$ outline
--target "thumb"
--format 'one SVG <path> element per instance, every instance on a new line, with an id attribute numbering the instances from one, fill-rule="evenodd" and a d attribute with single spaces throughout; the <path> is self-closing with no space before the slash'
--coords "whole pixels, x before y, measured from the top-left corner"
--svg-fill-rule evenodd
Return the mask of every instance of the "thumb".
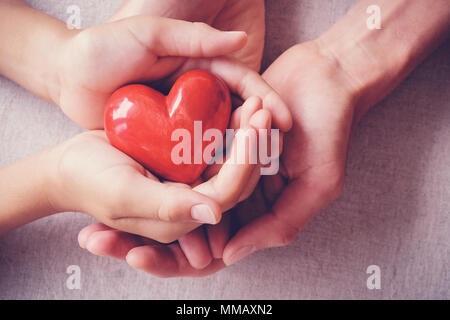
<path id="1" fill-rule="evenodd" d="M 324 204 L 324 200 L 318 191 L 308 187 L 299 180 L 294 180 L 285 188 L 273 207 L 271 212 L 263 215 L 252 221 L 237 232 L 224 249 L 223 259 L 226 265 L 232 264 L 242 259 L 255 251 L 273 247 L 285 246 L 293 241 L 308 222 L 320 208 Z"/>
<path id="2" fill-rule="evenodd" d="M 220 31 L 204 23 L 198 22 L 191 22 L 147 15 L 141 15 L 118 21 L 114 23 L 119 25 L 140 43 L 149 50 L 159 56 L 211 57 L 225 55 L 232 53 L 239 50 L 244 47 L 247 41 L 247 36 L 245 32 L 239 31 Z"/>
<path id="3" fill-rule="evenodd" d="M 126 224 L 133 225 L 139 221 L 149 220 L 164 222 L 189 222 L 215 224 L 220 221 L 222 214 L 219 206 L 214 200 L 183 185 L 175 183 L 162 183 L 136 173 L 132 178 L 124 182 L 115 184 L 112 188 L 119 194 L 116 198 L 118 203 L 115 207 L 120 208 L 117 217 L 112 218 L 122 223 L 122 230 L 128 231 L 123 228 Z M 124 185 L 118 188 L 117 184 Z"/>

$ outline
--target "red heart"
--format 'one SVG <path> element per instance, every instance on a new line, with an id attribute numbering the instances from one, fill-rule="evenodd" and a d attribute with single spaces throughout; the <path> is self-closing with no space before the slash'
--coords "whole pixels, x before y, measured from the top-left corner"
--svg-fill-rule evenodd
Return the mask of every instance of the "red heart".
<path id="1" fill-rule="evenodd" d="M 214 128 L 220 130 L 223 136 L 230 118 L 231 106 L 229 90 L 223 81 L 211 73 L 203 70 L 193 70 L 182 75 L 175 83 L 167 96 L 149 87 L 142 85 L 129 85 L 116 90 L 107 102 L 105 112 L 105 131 L 112 145 L 130 156 L 152 172 L 166 179 L 186 183 L 193 183 L 201 174 L 207 165 L 202 156 L 206 146 L 203 142 L 200 149 L 198 136 L 194 140 L 194 121 L 201 121 L 202 127 L 202 132 Z M 173 148 L 181 141 L 171 141 L 173 130 L 185 128 L 191 134 L 191 163 L 175 164 L 171 156 Z M 201 150 L 201 160 L 194 163 L 194 159 L 200 159 L 198 154 Z"/>

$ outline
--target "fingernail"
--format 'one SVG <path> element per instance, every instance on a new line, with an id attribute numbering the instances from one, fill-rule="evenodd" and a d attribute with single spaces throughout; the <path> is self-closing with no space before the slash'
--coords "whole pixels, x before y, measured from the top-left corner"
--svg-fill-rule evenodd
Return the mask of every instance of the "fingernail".
<path id="1" fill-rule="evenodd" d="M 227 265 L 231 265 L 241 260 L 256 251 L 256 247 L 254 246 L 248 246 L 244 247 L 235 252 L 226 263 Z"/>
<path id="2" fill-rule="evenodd" d="M 233 35 L 246 35 L 246 32 L 244 31 L 225 31 L 226 34 Z"/>
<path id="3" fill-rule="evenodd" d="M 198 204 L 200 205 L 196 205 L 191 208 L 191 217 L 195 220 L 201 223 L 212 224 L 216 224 L 216 220 L 215 216 L 213 212 L 208 205 L 202 204 Z"/>
<path id="4" fill-rule="evenodd" d="M 232 36 L 242 36 L 247 37 L 247 33 L 243 31 L 226 31 L 225 33 Z"/>

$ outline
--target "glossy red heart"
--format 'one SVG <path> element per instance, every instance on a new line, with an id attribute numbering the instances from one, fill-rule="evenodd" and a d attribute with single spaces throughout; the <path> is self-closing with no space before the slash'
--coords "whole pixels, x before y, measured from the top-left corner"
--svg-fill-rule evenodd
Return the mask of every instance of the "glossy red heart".
<path id="1" fill-rule="evenodd" d="M 108 138 L 112 145 L 130 156 L 140 163 L 150 171 L 166 179 L 184 183 L 193 183 L 201 174 L 207 165 L 202 156 L 207 143 L 198 142 L 198 135 L 194 139 L 194 121 L 201 121 L 202 132 L 214 128 L 220 130 L 222 137 L 229 121 L 231 110 L 231 104 L 229 90 L 223 81 L 208 71 L 200 70 L 193 70 L 182 75 L 175 83 L 167 96 L 147 86 L 141 85 L 129 85 L 116 90 L 107 102 L 105 110 L 105 130 Z M 177 129 L 185 129 L 191 134 L 191 163 L 176 164 L 172 158 L 172 151 L 179 141 L 173 141 L 172 134 Z M 193 162 L 201 156 L 201 161 Z"/>

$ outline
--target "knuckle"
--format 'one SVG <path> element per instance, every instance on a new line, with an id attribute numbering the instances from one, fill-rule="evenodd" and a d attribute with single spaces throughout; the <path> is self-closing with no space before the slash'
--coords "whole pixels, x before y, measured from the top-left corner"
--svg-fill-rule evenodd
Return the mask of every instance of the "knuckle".
<path id="1" fill-rule="evenodd" d="M 238 84 L 237 85 L 237 90 L 236 90 L 239 94 L 241 96 L 246 96 L 249 94 L 248 85 L 250 83 L 252 83 L 255 75 L 255 72 L 250 70 L 246 71 L 243 71 L 240 77 L 240 80 Z"/>
<path id="2" fill-rule="evenodd" d="M 175 186 L 167 186 L 164 192 L 164 197 L 161 201 L 158 207 L 157 212 L 157 218 L 162 221 L 173 222 L 177 222 L 177 209 L 176 200 L 180 195 L 180 190 L 175 190 Z M 171 195 L 175 195 L 177 197 L 172 197 Z"/>
<path id="3" fill-rule="evenodd" d="M 157 219 L 161 221 L 173 222 L 174 220 L 174 216 L 173 212 L 169 209 L 168 205 L 166 205 L 166 201 L 163 201 L 159 206 L 157 209 Z"/>
<path id="4" fill-rule="evenodd" d="M 284 229 L 283 232 L 280 233 L 278 237 L 277 242 L 279 246 L 286 246 L 292 243 L 297 238 L 298 234 L 298 230 L 294 228 L 289 226 L 289 227 Z"/>
<path id="5" fill-rule="evenodd" d="M 106 196 L 107 197 L 106 206 L 106 215 L 108 219 L 114 220 L 120 218 L 128 209 L 129 205 L 129 201 L 126 195 L 130 187 L 129 178 L 125 176 L 118 177 L 113 185 L 111 185 Z"/>
<path id="6" fill-rule="evenodd" d="M 210 26 L 203 22 L 192 22 L 195 27 L 196 32 L 197 36 L 196 41 L 191 42 L 191 49 L 193 53 L 200 56 L 204 55 L 206 51 L 206 49 L 204 46 L 205 31 L 209 30 L 212 28 Z"/>

